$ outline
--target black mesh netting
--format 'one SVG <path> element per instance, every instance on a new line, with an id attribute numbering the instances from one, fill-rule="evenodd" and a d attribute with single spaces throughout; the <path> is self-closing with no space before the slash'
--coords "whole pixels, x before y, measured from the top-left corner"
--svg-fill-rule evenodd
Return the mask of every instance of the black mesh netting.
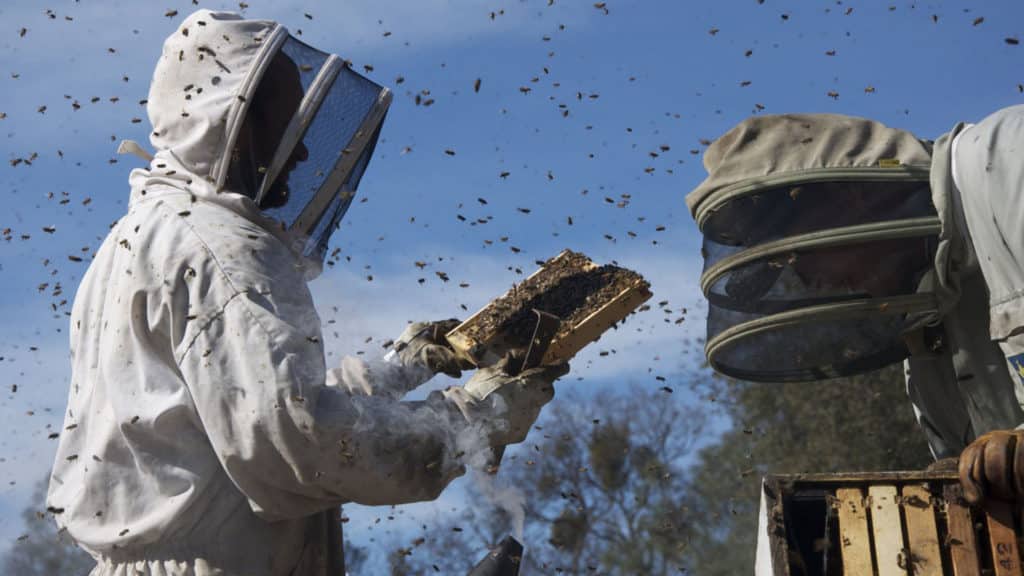
<path id="1" fill-rule="evenodd" d="M 838 246 L 824 246 L 789 249 L 717 270 L 717 274 L 705 276 L 705 295 L 714 306 L 752 313 L 770 314 L 818 304 L 864 298 L 881 298 L 915 293 L 922 272 L 929 267 L 933 251 L 933 240 L 928 237 L 910 237 L 859 242 Z"/>
<path id="2" fill-rule="evenodd" d="M 383 88 L 347 67 L 343 67 L 340 71 L 317 108 L 312 119 L 295 148 L 298 152 L 294 153 L 270 189 L 268 196 L 275 199 L 265 213 L 289 226 L 297 220 L 312 198 L 330 181 L 338 181 L 342 187 L 332 192 L 354 192 L 359 179 L 369 159 L 368 151 L 372 151 L 373 140 L 363 150 L 349 147 L 366 120 L 378 103 Z M 301 66 L 309 66 L 315 76 L 327 55 L 294 39 L 289 39 L 282 50 Z M 328 209 L 318 221 L 328 230 L 340 218 L 339 210 L 347 207 L 351 197 L 346 201 L 340 193 L 338 198 L 333 199 Z M 348 178 L 337 180 L 333 174 L 348 154 L 361 154 Z"/>
<path id="3" fill-rule="evenodd" d="M 918 298 L 912 306 L 890 307 L 890 302 L 901 302 L 918 293 L 923 278 L 932 267 L 938 223 L 927 182 L 824 182 L 773 188 L 733 199 L 715 210 L 703 221 L 705 267 L 701 285 L 710 304 L 707 331 L 709 360 L 715 368 L 728 375 L 749 380 L 788 381 L 824 379 L 876 369 L 907 356 L 901 335 L 911 314 L 925 312 L 933 303 Z"/>
<path id="4" fill-rule="evenodd" d="M 869 371 L 903 359 L 908 355 L 901 336 L 904 320 L 903 314 L 869 313 L 857 318 L 822 320 L 781 325 L 762 331 L 753 330 L 734 339 L 730 338 L 720 342 L 712 339 L 708 348 L 710 362 L 715 369 L 725 374 L 745 380 L 782 382 L 826 379 Z M 717 335 L 730 328 L 758 318 L 759 316 L 710 307 L 708 321 L 708 331 Z"/>
<path id="5" fill-rule="evenodd" d="M 706 241 L 739 250 L 790 236 L 860 224 L 936 215 L 927 181 L 878 182 L 836 181 L 781 186 L 741 196 L 725 202 L 706 216 L 701 224 L 701 229 Z"/>
<path id="6" fill-rule="evenodd" d="M 340 226 L 341 220 L 353 200 L 359 182 L 368 165 L 375 148 L 379 133 L 379 126 L 370 142 L 343 185 L 340 193 L 334 197 L 329 208 L 318 222 L 308 240 L 306 253 L 322 258 L 328 249 L 328 241 L 333 231 Z"/>

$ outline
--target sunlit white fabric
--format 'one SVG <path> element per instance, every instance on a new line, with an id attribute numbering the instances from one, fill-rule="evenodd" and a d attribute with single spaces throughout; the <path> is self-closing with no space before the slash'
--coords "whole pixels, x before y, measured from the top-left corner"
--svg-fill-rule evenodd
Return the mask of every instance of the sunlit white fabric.
<path id="1" fill-rule="evenodd" d="M 456 406 L 437 392 L 418 402 L 399 402 L 399 397 L 431 376 L 419 368 L 347 358 L 336 370 L 326 370 L 319 320 L 304 279 L 304 264 L 290 237 L 247 196 L 217 189 L 241 95 L 252 92 L 267 45 L 284 33 L 277 24 L 203 10 L 191 15 L 167 41 L 155 72 L 148 103 L 155 157 L 147 168 L 132 171 L 128 213 L 113 226 L 78 288 L 71 319 L 72 382 L 47 499 L 60 527 L 99 561 L 93 575 L 310 575 L 336 573 L 337 506 L 344 502 L 394 504 L 435 498 L 462 467 L 455 456 L 488 437 L 478 426 L 470 427 Z"/>
<path id="2" fill-rule="evenodd" d="M 326 253 L 328 241 L 351 204 L 362 176 L 374 151 L 380 128 L 391 99 L 390 92 L 348 68 L 340 57 L 320 51 L 292 37 L 288 37 L 281 46 L 276 64 L 291 73 L 274 79 L 279 82 L 284 80 L 303 94 L 295 109 L 284 109 L 291 117 L 267 166 L 262 166 L 263 175 L 253 196 L 263 212 L 281 223 L 302 244 L 297 248 L 308 259 L 320 266 Z M 294 105 L 290 102 L 276 102 L 274 108 Z"/>
<path id="3" fill-rule="evenodd" d="M 935 458 L 957 456 L 975 437 L 992 430 L 1011 429 L 1024 425 L 1024 381 L 1012 359 L 1024 351 L 1017 333 L 1024 324 L 1024 262 L 1021 258 L 1022 246 L 1021 193 L 1024 188 L 1024 164 L 1021 160 L 1024 149 L 1024 106 L 1015 106 L 998 111 L 976 125 L 958 124 L 952 131 L 936 140 L 931 175 L 932 197 L 938 209 L 948 250 L 937 255 L 935 268 L 951 291 L 959 294 L 955 306 L 943 316 L 944 347 L 941 354 L 914 356 L 907 361 L 907 387 Z"/>

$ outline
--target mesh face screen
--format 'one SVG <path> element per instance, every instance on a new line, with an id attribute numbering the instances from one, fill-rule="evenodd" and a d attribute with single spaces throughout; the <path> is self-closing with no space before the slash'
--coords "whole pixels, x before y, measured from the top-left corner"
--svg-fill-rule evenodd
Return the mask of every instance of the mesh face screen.
<path id="1" fill-rule="evenodd" d="M 741 249 L 800 234 L 866 223 L 936 215 L 928 182 L 818 182 L 773 188 L 738 197 L 725 203 L 706 218 L 701 228 L 706 241 Z"/>
<path id="2" fill-rule="evenodd" d="M 721 269 L 709 286 L 705 286 L 705 295 L 714 305 L 747 312 L 773 313 L 821 303 L 844 301 L 856 298 L 879 298 L 911 294 L 915 292 L 922 272 L 930 265 L 933 250 L 931 238 L 917 237 L 860 242 L 839 246 L 823 246 L 789 249 Z"/>
<path id="3" fill-rule="evenodd" d="M 872 370 L 905 357 L 902 335 L 908 312 L 887 309 L 885 303 L 917 294 L 923 277 L 933 266 L 937 222 L 927 182 L 823 182 L 769 189 L 731 199 L 709 215 L 703 223 L 705 264 L 701 285 L 710 304 L 707 329 L 709 359 L 718 371 L 744 379 L 777 381 L 814 380 Z M 843 317 L 830 317 L 827 311 L 849 303 L 868 303 Z"/>
<path id="4" fill-rule="evenodd" d="M 372 154 L 387 103 L 381 99 L 386 92 L 383 88 L 341 64 L 340 60 L 289 37 L 261 81 L 253 102 L 261 98 L 268 121 L 254 123 L 254 141 L 273 148 L 274 163 L 267 159 L 266 151 L 261 152 L 261 179 L 266 179 L 259 200 L 263 212 L 297 234 L 305 243 L 307 256 L 323 256 L 329 236 L 335 229 L 349 206 Z M 295 97 L 296 93 L 302 102 L 301 107 Z"/>
<path id="5" fill-rule="evenodd" d="M 905 358 L 907 351 L 901 337 L 904 320 L 903 315 L 878 313 L 850 319 L 807 322 L 791 325 L 781 325 L 763 332 L 751 333 L 731 341 L 715 349 L 709 358 L 713 367 L 733 377 L 750 380 L 787 381 L 819 380 L 870 371 Z M 711 306 L 708 319 L 708 331 L 717 335 L 728 329 L 758 317 Z"/>
<path id="6" fill-rule="evenodd" d="M 299 79 L 303 93 L 307 92 L 317 74 L 327 59 L 327 54 L 293 39 L 289 38 L 282 46 L 281 51 L 292 61 L 299 72 Z"/>
<path id="7" fill-rule="evenodd" d="M 336 195 L 329 208 L 318 222 L 307 242 L 306 254 L 322 259 L 327 252 L 329 239 L 333 232 L 338 228 L 354 197 L 359 182 L 368 165 L 376 144 L 379 134 L 379 127 L 373 137 L 370 144 L 365 150 L 348 177 L 339 194 Z"/>

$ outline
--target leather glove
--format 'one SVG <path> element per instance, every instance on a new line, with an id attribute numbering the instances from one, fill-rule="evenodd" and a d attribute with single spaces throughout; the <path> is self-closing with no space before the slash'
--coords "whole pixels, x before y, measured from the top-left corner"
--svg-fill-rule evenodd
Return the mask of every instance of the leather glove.
<path id="1" fill-rule="evenodd" d="M 461 389 L 451 389 L 447 395 L 455 402 L 469 421 L 487 420 L 490 430 L 490 442 L 493 447 L 522 442 L 539 415 L 542 407 L 554 397 L 554 381 L 569 372 L 569 364 L 563 364 L 533 368 L 514 375 L 508 374 L 508 364 L 516 361 L 509 355 L 494 365 L 480 369 L 473 376 Z"/>
<path id="2" fill-rule="evenodd" d="M 999 430 L 986 433 L 979 437 L 962 452 L 959 460 L 958 471 L 965 498 L 971 505 L 979 505 L 990 499 L 1013 501 L 1018 500 L 1024 501 L 1024 430 Z"/>
<path id="3" fill-rule="evenodd" d="M 456 318 L 434 322 L 417 322 L 409 325 L 394 343 L 393 347 L 401 364 L 406 366 L 417 365 L 425 367 L 434 374 L 443 373 L 454 378 L 460 377 L 463 369 L 471 368 L 472 364 L 458 357 L 445 338 L 446 334 L 461 323 Z"/>

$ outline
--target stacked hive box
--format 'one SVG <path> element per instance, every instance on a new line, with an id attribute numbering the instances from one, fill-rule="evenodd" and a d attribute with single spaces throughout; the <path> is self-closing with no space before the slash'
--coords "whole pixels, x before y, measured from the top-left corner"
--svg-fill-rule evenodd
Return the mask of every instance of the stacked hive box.
<path id="1" fill-rule="evenodd" d="M 842 575 L 847 576 L 1023 576 L 1019 543 L 1021 514 L 1008 503 L 993 503 L 982 509 L 972 509 L 964 503 L 956 476 L 948 473 L 890 473 L 772 476 L 764 479 L 756 572 L 758 576 Z"/>

